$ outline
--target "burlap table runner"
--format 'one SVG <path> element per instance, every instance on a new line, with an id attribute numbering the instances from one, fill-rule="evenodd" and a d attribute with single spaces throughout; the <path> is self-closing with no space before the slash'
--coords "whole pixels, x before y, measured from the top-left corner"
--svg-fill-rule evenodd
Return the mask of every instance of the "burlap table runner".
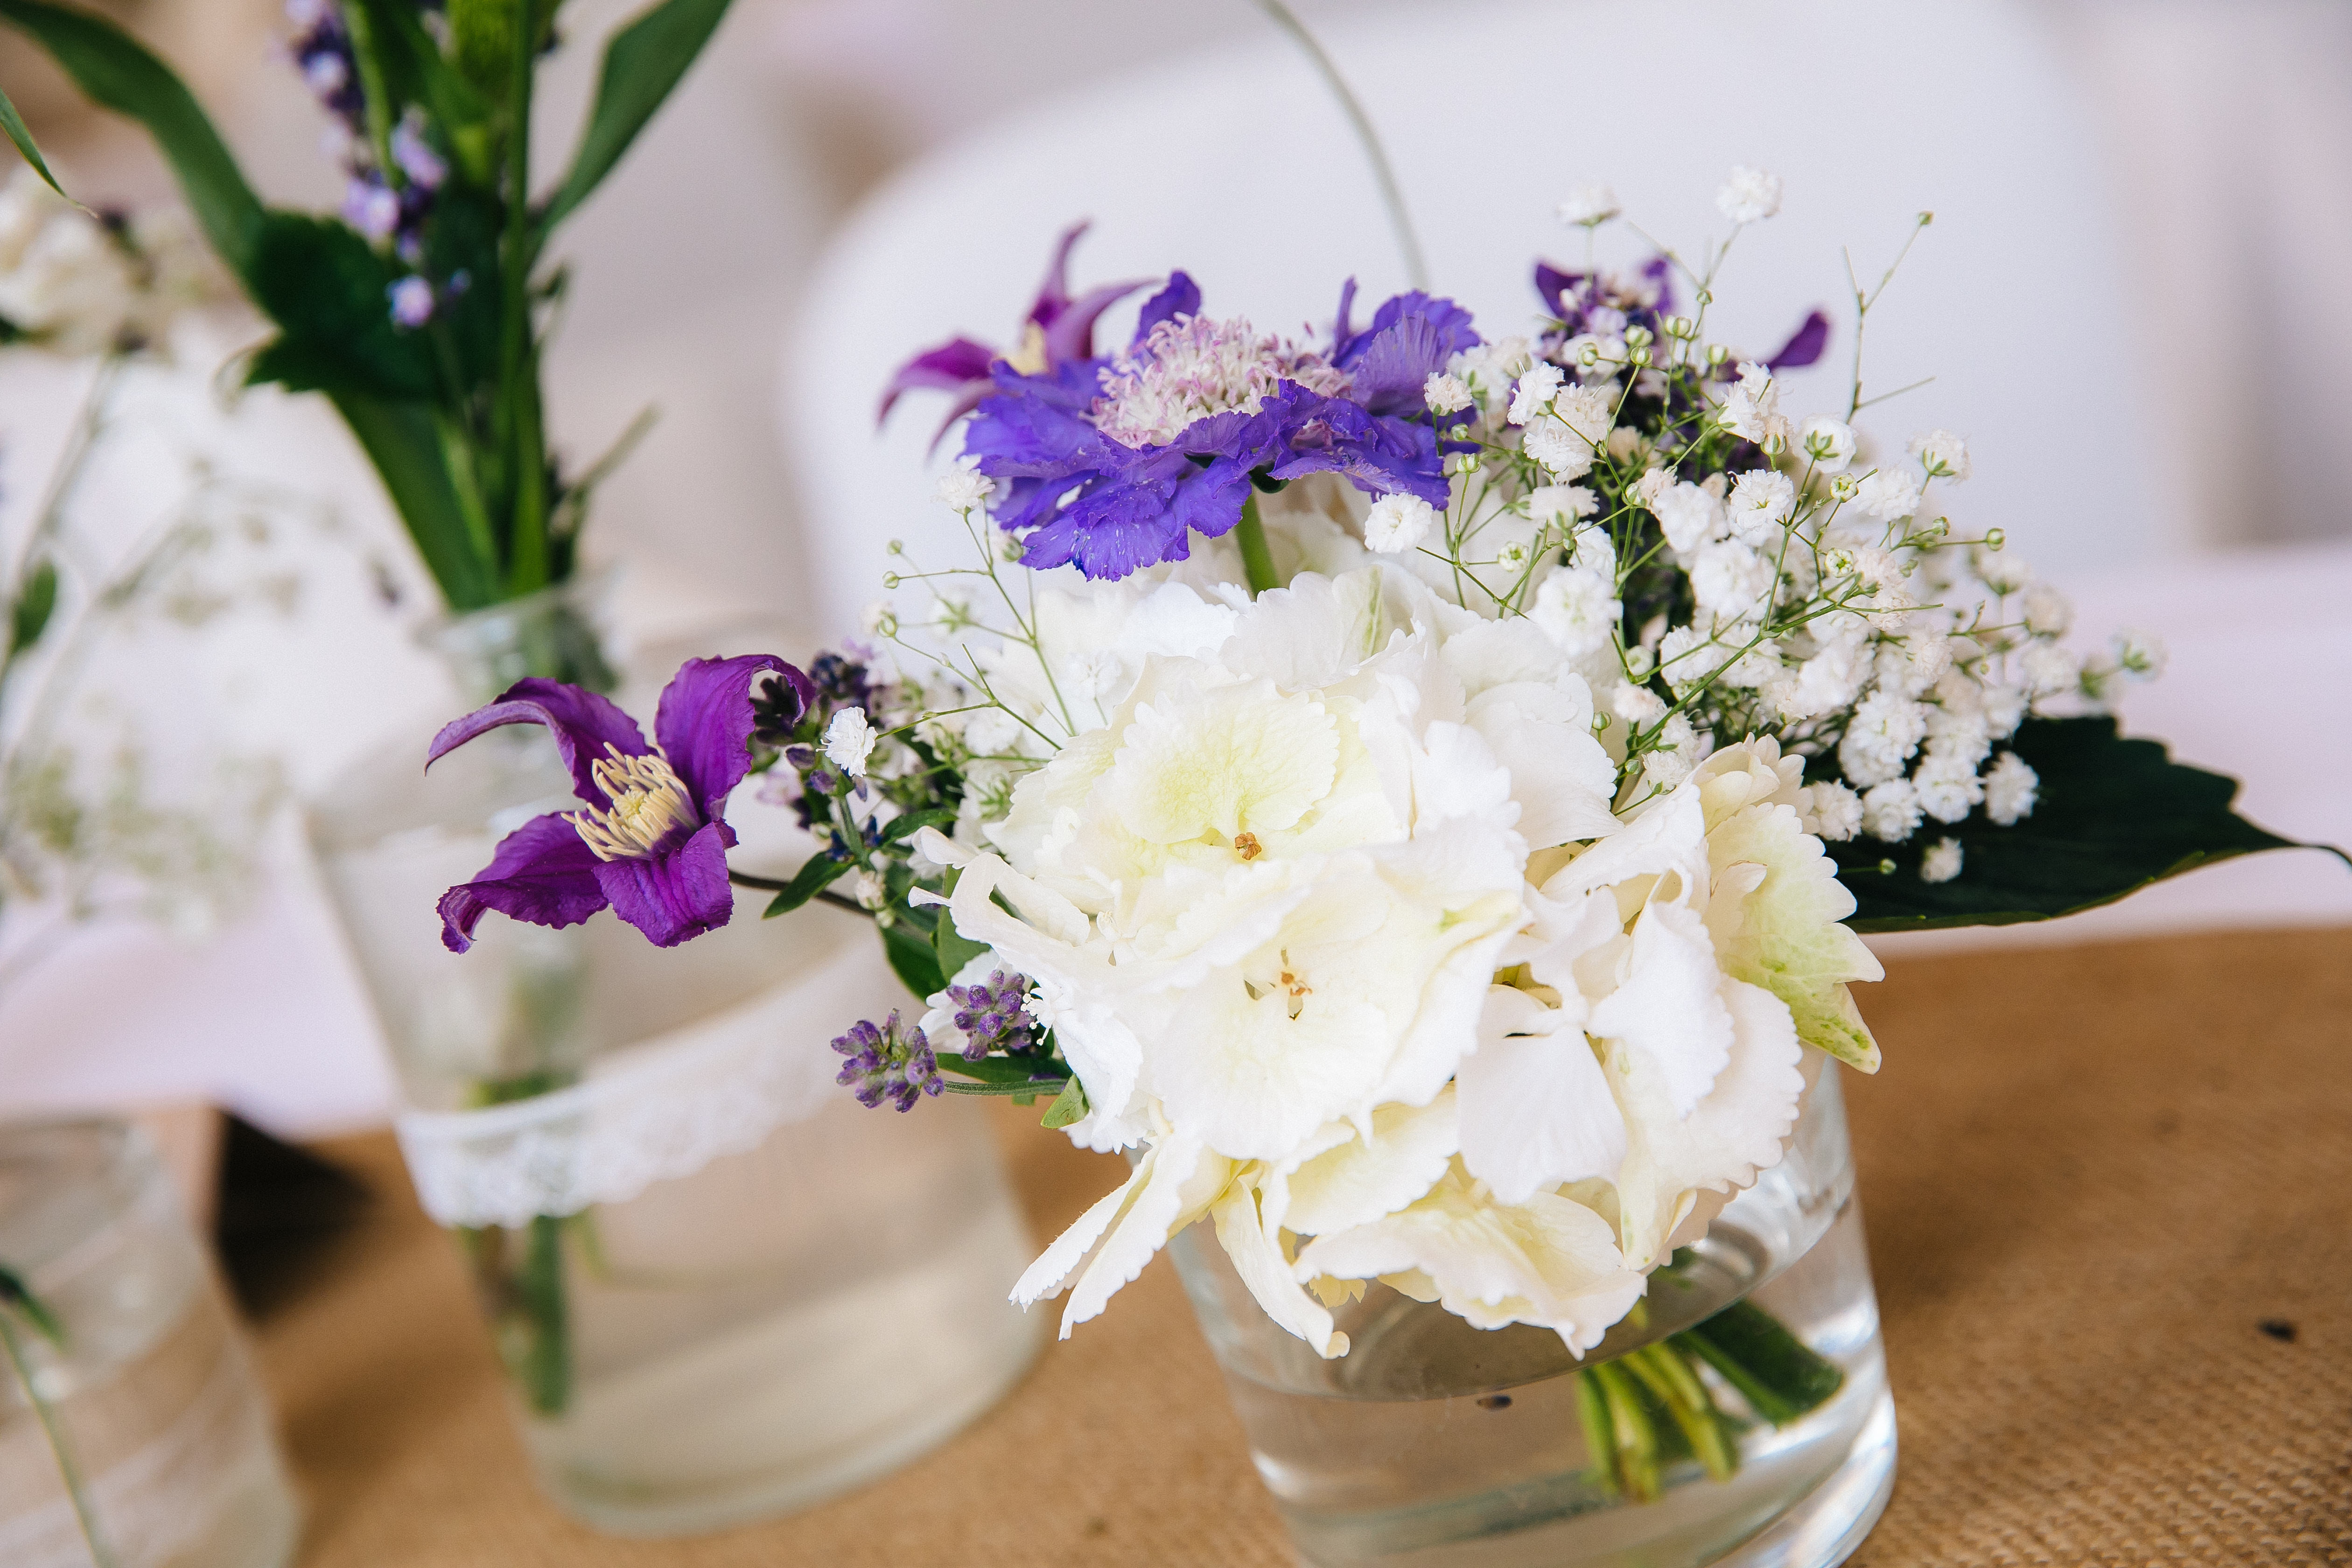
<path id="1" fill-rule="evenodd" d="M 1906 962 L 1864 998 L 1888 1064 L 1877 1079 L 1850 1079 L 1850 1100 L 1902 1438 L 1898 1489 L 1856 1568 L 1943 1564 L 2352 1563 L 2352 931 L 2227 935 Z M 311 1511 L 303 1563 L 312 1568 L 655 1568 L 658 1565 L 1277 1565 L 1292 1561 L 1171 1269 L 1162 1259 L 971 1429 L 913 1468 L 793 1519 L 692 1542 L 638 1543 L 604 1538 L 566 1521 L 535 1494 L 452 1247 L 409 1203 L 388 1136 L 331 1145 L 390 1195 L 380 1215 L 264 1325 L 260 1354 Z M 1003 1130 L 1039 1232 L 1056 1230 L 1118 1177 L 1114 1162 L 1076 1152 L 1013 1112 Z"/>

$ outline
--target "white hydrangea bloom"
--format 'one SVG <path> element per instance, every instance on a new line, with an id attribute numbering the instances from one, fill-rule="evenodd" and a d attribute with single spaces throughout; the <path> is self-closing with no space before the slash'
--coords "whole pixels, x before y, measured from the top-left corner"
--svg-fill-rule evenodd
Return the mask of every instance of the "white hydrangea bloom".
<path id="1" fill-rule="evenodd" d="M 1967 480 L 1970 471 L 1969 457 L 1963 439 L 1948 431 L 1939 429 L 1912 437 L 1907 450 L 1920 464 L 1925 474 L 1931 479 L 1944 479 L 1956 483 Z"/>
<path id="2" fill-rule="evenodd" d="M 2002 752 L 1983 777 L 1985 811 L 1991 822 L 2009 826 L 2031 815 L 2037 801 L 2038 776 L 2033 769 L 2012 752 Z"/>
<path id="3" fill-rule="evenodd" d="M 1622 208 L 1612 188 L 1603 183 L 1585 183 L 1571 186 L 1558 210 L 1560 221 L 1567 226 L 1592 227 L 1621 215 Z"/>
<path id="4" fill-rule="evenodd" d="M 1782 182 L 1777 175 L 1751 166 L 1735 166 L 1716 197 L 1717 208 L 1729 222 L 1742 226 L 1773 216 L 1779 212 L 1782 198 Z"/>
<path id="5" fill-rule="evenodd" d="M 1428 536 L 1435 523 L 1435 511 L 1429 502 L 1414 495 L 1399 492 L 1383 496 L 1372 505 L 1363 523 L 1365 547 L 1378 554 L 1395 554 L 1416 547 Z"/>
<path id="6" fill-rule="evenodd" d="M 1963 848 L 1957 839 L 1946 837 L 1932 845 L 1923 853 L 1918 875 L 1922 881 L 1932 884 L 1947 883 L 1959 876 L 1963 863 Z"/>

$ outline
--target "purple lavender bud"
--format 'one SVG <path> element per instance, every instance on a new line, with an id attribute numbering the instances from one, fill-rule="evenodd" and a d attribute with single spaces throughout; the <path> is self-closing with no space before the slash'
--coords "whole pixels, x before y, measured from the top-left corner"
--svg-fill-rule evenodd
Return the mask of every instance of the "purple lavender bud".
<path id="1" fill-rule="evenodd" d="M 379 176 L 372 174 L 353 176 L 347 187 L 341 212 L 345 222 L 373 242 L 380 242 L 391 236 L 399 224 L 402 207 L 398 195 L 383 184 Z"/>
<path id="2" fill-rule="evenodd" d="M 423 325 L 432 318 L 436 305 L 434 291 L 428 280 L 419 276 L 409 276 L 394 282 L 388 289 L 391 317 L 396 327 L 411 331 Z"/>
<path id="3" fill-rule="evenodd" d="M 1041 1043 L 1038 1031 L 1024 1005 L 1029 983 L 1023 974 L 994 969 L 980 984 L 950 986 L 947 993 L 954 1007 L 953 1023 L 968 1037 L 962 1055 L 974 1061 L 996 1050 L 1013 1055 L 1034 1054 Z"/>
<path id="4" fill-rule="evenodd" d="M 859 1102 L 873 1109 L 887 1100 L 901 1112 L 909 1110 L 919 1097 L 940 1095 L 945 1087 L 928 1040 L 920 1027 L 902 1025 L 900 1014 L 895 1009 L 881 1026 L 863 1020 L 831 1043 L 835 1050 L 847 1058 L 835 1081 L 852 1089 Z"/>
<path id="5" fill-rule="evenodd" d="M 412 113 L 393 129 L 389 138 L 389 149 L 393 161 L 414 184 L 426 192 L 437 190 L 446 178 L 447 166 L 423 138 L 420 121 Z"/>
<path id="6" fill-rule="evenodd" d="M 350 68 L 342 57 L 331 51 L 322 50 L 305 57 L 300 63 L 306 84 L 312 92 L 322 99 L 330 98 L 345 87 L 351 79 Z"/>

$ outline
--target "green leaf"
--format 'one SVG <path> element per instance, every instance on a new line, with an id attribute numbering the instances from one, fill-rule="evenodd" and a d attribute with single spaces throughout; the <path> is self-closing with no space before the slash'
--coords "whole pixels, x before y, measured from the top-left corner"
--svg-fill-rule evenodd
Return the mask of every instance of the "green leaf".
<path id="1" fill-rule="evenodd" d="M 352 392 L 380 398 L 430 399 L 441 389 L 423 334 L 395 327 L 390 317 L 388 290 L 400 273 L 354 231 L 338 223 L 295 212 L 272 211 L 265 216 L 249 282 L 256 302 L 278 322 L 282 335 L 256 357 L 248 381 L 274 381 L 294 391 Z"/>
<path id="2" fill-rule="evenodd" d="M 66 1345 L 66 1335 L 62 1325 L 50 1310 L 32 1293 L 19 1275 L 4 1266 L 0 1266 L 0 1307 L 14 1308 L 51 1344 L 61 1349 Z"/>
<path id="3" fill-rule="evenodd" d="M 887 957 L 893 970 L 918 1000 L 926 1000 L 944 988 L 947 983 L 939 967 L 928 931 L 910 930 L 905 923 L 895 921 L 881 930 Z"/>
<path id="4" fill-rule="evenodd" d="M 58 589 L 58 574 L 54 561 L 45 557 L 28 572 L 10 609 L 10 628 L 6 656 L 11 658 L 37 641 L 45 631 L 55 609 Z"/>
<path id="5" fill-rule="evenodd" d="M 540 216 L 540 242 L 587 198 L 617 164 L 702 50 L 726 12 L 730 0 L 661 0 L 613 35 L 604 55 L 596 97 L 570 171 Z"/>
<path id="6" fill-rule="evenodd" d="M 763 918 L 772 918 L 800 908 L 834 881 L 856 868 L 853 860 L 837 859 L 820 852 L 803 865 L 786 887 L 777 894 L 763 912 Z"/>
<path id="7" fill-rule="evenodd" d="M 906 814 L 893 819 L 882 831 L 881 841 L 886 844 L 902 841 L 927 826 L 943 827 L 952 824 L 957 814 L 951 808 L 934 808 L 928 810 Z"/>
<path id="8" fill-rule="evenodd" d="M 989 951 L 987 946 L 961 937 L 946 906 L 940 906 L 933 939 L 934 951 L 940 973 L 950 980 L 976 957 Z"/>
<path id="9" fill-rule="evenodd" d="M 499 599 L 498 574 L 486 542 L 469 527 L 430 405 L 412 400 L 386 400 L 344 390 L 331 394 L 335 405 L 372 461 L 449 606 L 459 612 L 485 607 Z"/>
<path id="10" fill-rule="evenodd" d="M 172 167 L 190 208 L 222 260 L 247 284 L 259 243 L 264 210 L 216 131 L 186 87 L 166 65 L 112 23 L 89 12 L 32 0 L 0 0 L 0 17 L 35 38 L 92 101 L 139 121 L 151 133 Z"/>
<path id="11" fill-rule="evenodd" d="M 0 92 L 0 128 L 34 170 L 58 195 L 70 201 L 75 200 L 65 193 L 47 164 L 28 129 L 16 108 L 5 92 Z"/>
<path id="12" fill-rule="evenodd" d="M 994 1055 L 971 1060 L 953 1051 L 939 1057 L 939 1066 L 945 1071 L 1002 1088 L 1024 1088 L 1043 1092 L 1053 1089 L 1070 1076 L 1066 1065 L 1044 1058 L 1024 1058 Z M 1045 1075 L 1046 1081 L 1039 1082 L 1039 1075 Z"/>
<path id="13" fill-rule="evenodd" d="M 1089 1106 L 1083 1086 L 1074 1074 L 1068 1079 L 1042 1119 L 1042 1125 L 1048 1129 L 1059 1129 L 1072 1124 L 1081 1120 L 1088 1113 Z"/>
<path id="14" fill-rule="evenodd" d="M 2014 923 L 2054 918 L 2106 904 L 2158 880 L 2242 854 L 2304 847 L 2262 829 L 2230 810 L 2239 784 L 2228 777 L 2172 763 L 2160 742 L 2119 738 L 2112 717 L 2026 721 L 2011 745 L 2039 776 L 2038 801 L 2032 815 L 2010 827 L 1992 824 L 1979 810 L 1948 831 L 1927 828 L 1898 848 L 1864 838 L 1828 847 L 1858 905 L 1847 924 L 1864 932 Z M 1917 875 L 1920 854 L 1947 831 L 1963 848 L 1963 868 L 1957 879 L 1938 884 L 1924 883 Z"/>

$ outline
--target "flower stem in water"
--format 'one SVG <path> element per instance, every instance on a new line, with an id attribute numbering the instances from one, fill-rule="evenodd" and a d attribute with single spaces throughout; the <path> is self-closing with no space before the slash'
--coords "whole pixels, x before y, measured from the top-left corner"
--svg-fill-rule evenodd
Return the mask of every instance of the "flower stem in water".
<path id="1" fill-rule="evenodd" d="M 13 1313 L 19 1313 L 45 1338 L 62 1348 L 63 1331 L 56 1319 L 12 1271 L 0 1268 L 0 1342 L 45 1434 L 95 1568 L 116 1568 L 116 1559 L 106 1545 L 67 1435 L 52 1405 L 39 1391 Z"/>

